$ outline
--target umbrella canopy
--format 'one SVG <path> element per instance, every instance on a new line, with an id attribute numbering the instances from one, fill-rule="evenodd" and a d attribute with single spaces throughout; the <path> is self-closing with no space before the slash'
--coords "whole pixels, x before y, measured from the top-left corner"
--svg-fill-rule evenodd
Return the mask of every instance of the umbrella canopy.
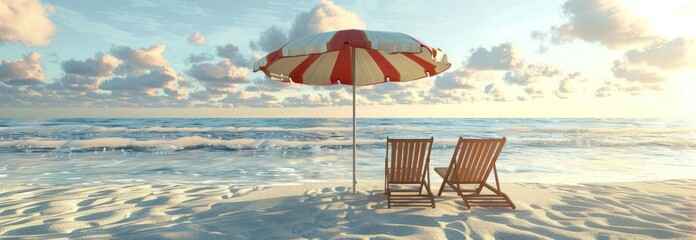
<path id="1" fill-rule="evenodd" d="M 263 71 L 269 78 L 281 81 L 313 85 L 331 85 L 338 84 L 353 85 L 353 192 L 355 192 L 355 86 L 360 86 L 376 84 L 387 82 L 405 82 L 436 75 L 448 69 L 451 65 L 448 61 L 446 55 L 440 49 L 431 47 L 408 35 L 396 32 L 372 31 L 351 29 L 307 35 L 291 40 L 281 48 L 268 54 L 254 63 L 254 72 Z"/>

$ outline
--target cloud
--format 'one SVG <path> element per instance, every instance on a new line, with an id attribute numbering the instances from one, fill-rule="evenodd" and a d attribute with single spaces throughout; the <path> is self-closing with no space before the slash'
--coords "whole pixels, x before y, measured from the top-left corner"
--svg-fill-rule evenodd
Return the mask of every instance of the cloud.
<path id="1" fill-rule="evenodd" d="M 487 85 L 484 90 L 484 94 L 485 92 L 491 100 L 499 102 L 507 101 L 511 101 L 508 94 L 500 85 L 495 83 L 490 83 L 492 84 Z"/>
<path id="2" fill-rule="evenodd" d="M 230 103 L 237 107 L 250 107 L 261 108 L 276 107 L 280 107 L 279 100 L 276 96 L 269 94 L 264 93 L 260 93 L 256 95 L 252 95 L 244 92 L 235 92 L 230 94 L 229 94 L 223 99 L 218 102 L 223 103 Z"/>
<path id="3" fill-rule="evenodd" d="M 92 57 L 82 60 L 74 59 L 63 61 L 60 65 L 64 75 L 49 84 L 37 84 L 16 88 L 14 93 L 10 92 L 10 97 L 17 100 L 2 102 L 2 106 L 51 107 L 176 107 L 187 106 L 188 89 L 189 84 L 179 77 L 174 69 L 169 65 L 155 66 L 132 61 L 140 61 L 144 58 L 157 58 L 162 56 L 143 56 L 136 54 L 119 54 L 123 59 L 113 52 L 109 53 L 97 53 Z M 25 62 L 38 64 L 39 54 L 31 54 L 26 57 Z M 131 49 L 131 51 L 121 51 L 135 53 L 139 51 L 126 47 L 115 47 L 114 51 L 126 49 Z M 0 95 L 1 99 L 7 98 L 7 94 L 5 90 Z M 138 49 L 147 53 L 147 49 Z M 10 86 L 5 83 L 1 86 Z"/>
<path id="4" fill-rule="evenodd" d="M 522 52 L 513 44 L 507 42 L 491 47 L 490 51 L 485 48 L 481 47 L 473 51 L 467 62 L 467 66 L 475 69 L 484 70 L 509 70 L 517 68 L 523 64 Z"/>
<path id="5" fill-rule="evenodd" d="M 248 68 L 238 66 L 233 64 L 231 60 L 227 59 L 224 59 L 215 64 L 209 63 L 194 64 L 187 72 L 187 74 L 204 85 L 209 92 L 213 94 L 224 94 L 233 92 L 236 88 L 236 84 L 249 83 L 248 74 Z"/>
<path id="6" fill-rule="evenodd" d="M 402 103 L 400 100 L 408 102 L 415 101 L 411 99 L 406 98 L 410 96 L 417 97 L 413 92 L 416 89 L 413 83 L 415 82 L 398 83 L 386 83 L 358 88 L 358 93 L 362 98 L 366 99 L 369 105 L 388 105 Z M 339 93 L 347 99 L 349 100 L 352 98 L 352 94 L 348 88 L 342 88 L 347 91 L 332 91 L 331 94 Z"/>
<path id="7" fill-rule="evenodd" d="M 506 73 L 503 79 L 506 82 L 510 84 L 514 84 L 523 86 L 527 86 L 550 78 L 561 74 L 561 72 L 556 66 L 549 64 L 530 64 L 525 68 L 515 70 L 511 72 Z"/>
<path id="8" fill-rule="evenodd" d="M 98 53 L 93 57 L 82 60 L 73 59 L 62 62 L 61 67 L 65 74 L 56 82 L 47 86 L 47 90 L 56 91 L 51 93 L 72 97 L 83 96 L 95 99 L 101 103 L 106 104 L 115 99 L 124 103 L 110 103 L 117 105 L 139 106 L 140 102 L 150 104 L 155 101 L 159 101 L 163 105 L 169 105 L 167 97 L 172 97 L 176 99 L 185 99 L 188 93 L 186 85 L 162 55 L 164 49 L 164 45 L 156 45 L 149 48 L 143 48 L 135 49 L 124 46 L 114 47 L 110 53 Z M 111 100 L 104 97 L 110 96 Z"/>
<path id="9" fill-rule="evenodd" d="M 24 59 L 12 61 L 7 60 L 3 60 L 0 65 L 0 82 L 14 86 L 31 85 L 44 83 L 44 74 L 41 65 L 38 60 L 43 56 L 37 52 L 32 52 L 24 56 Z"/>
<path id="10" fill-rule="evenodd" d="M 160 45 L 154 45 L 148 48 L 143 48 L 135 49 L 125 46 L 121 46 L 113 48 L 111 51 L 112 54 L 120 59 L 124 60 L 138 68 L 153 69 L 161 68 L 170 66 L 169 62 L 162 54 L 166 48 L 165 45 L 158 44 Z"/>
<path id="11" fill-rule="evenodd" d="M 259 35 L 258 40 L 250 42 L 249 47 L 253 50 L 257 51 L 270 52 L 277 50 L 290 40 L 301 36 L 315 33 L 340 30 L 345 29 L 364 29 L 366 24 L 354 13 L 344 9 L 329 0 L 320 0 L 313 8 L 306 12 L 299 13 L 295 18 L 293 22 L 290 30 L 287 34 L 281 29 L 275 25 L 272 25 Z"/>
<path id="12" fill-rule="evenodd" d="M 626 51 L 622 59 L 614 61 L 611 70 L 614 76 L 617 80 L 598 89 L 595 95 L 599 97 L 610 96 L 615 92 L 628 92 L 632 95 L 642 94 L 644 91 L 657 90 L 665 90 L 665 83 L 669 80 L 667 76 L 671 73 L 683 70 L 690 70 L 696 68 L 696 52 L 695 54 L 696 40 L 683 37 L 678 37 L 668 41 L 662 39 L 651 44 Z"/>
<path id="13" fill-rule="evenodd" d="M 483 84 L 488 81 L 493 80 L 495 76 L 494 72 L 490 71 L 480 71 L 467 67 L 462 66 L 455 71 L 445 73 L 438 76 L 437 77 L 434 82 L 434 88 L 441 90 L 466 89 L 474 89 L 478 88 Z"/>
<path id="14" fill-rule="evenodd" d="M 313 7 L 310 11 L 301 13 L 296 16 L 289 34 L 290 40 L 304 35 L 322 32 L 339 30 L 344 29 L 364 29 L 366 24 L 354 13 L 338 6 L 329 0 L 320 0 L 318 4 Z"/>
<path id="15" fill-rule="evenodd" d="M 559 81 L 558 89 L 553 92 L 557 97 L 565 99 L 569 97 L 574 92 L 578 91 L 578 84 L 587 81 L 587 79 L 582 77 L 581 73 L 577 72 L 568 74 Z"/>
<path id="16" fill-rule="evenodd" d="M 333 99 L 328 95 L 321 93 L 315 94 L 305 94 L 285 97 L 281 103 L 284 107 L 312 107 L 331 106 L 335 106 L 334 102 L 337 99 Z"/>
<path id="17" fill-rule="evenodd" d="M 81 92 L 76 92 L 73 94 L 81 95 L 89 91 L 95 91 L 99 89 L 99 85 L 103 82 L 104 78 L 97 77 L 93 77 L 77 74 L 67 74 L 62 77 L 55 83 L 48 86 L 50 89 L 59 90 L 64 89 L 76 91 L 83 91 Z"/>
<path id="18" fill-rule="evenodd" d="M 190 64 L 203 62 L 208 61 L 213 59 L 213 55 L 212 55 L 208 53 L 200 53 L 198 54 L 191 54 L 184 59 L 185 62 Z"/>
<path id="19" fill-rule="evenodd" d="M 535 99 L 542 98 L 546 95 L 545 94 L 544 90 L 535 88 L 533 87 L 526 87 L 524 90 L 524 92 L 528 95 L 524 96 L 518 96 L 517 99 L 521 101 L 533 100 Z"/>
<path id="20" fill-rule="evenodd" d="M 195 32 L 188 37 L 187 41 L 195 45 L 202 45 L 206 43 L 205 37 L 199 32 Z"/>
<path id="21" fill-rule="evenodd" d="M 696 68 L 696 40 L 682 37 L 678 37 L 668 41 L 660 41 L 646 47 L 634 49 L 627 51 L 624 56 L 627 63 L 633 65 L 639 65 L 644 64 L 660 68 L 666 70 L 670 70 L 686 68 Z"/>
<path id="22" fill-rule="evenodd" d="M 37 0 L 12 0 L 10 1 L 0 1 L 0 44 L 10 44 L 20 42 L 26 46 L 35 46 L 33 45 L 45 46 L 50 43 L 50 39 L 56 29 L 55 24 L 47 16 L 53 12 L 53 8 L 44 6 Z"/>
<path id="23" fill-rule="evenodd" d="M 288 42 L 288 37 L 281 29 L 274 25 L 273 25 L 261 33 L 257 41 L 250 42 L 250 48 L 253 50 L 261 50 L 265 52 L 270 52 L 274 51 L 278 49 Z"/>
<path id="24" fill-rule="evenodd" d="M 614 61 L 614 64 L 611 70 L 615 78 L 624 79 L 630 82 L 645 83 L 659 83 L 664 82 L 668 79 L 664 75 L 657 71 L 653 71 L 649 69 L 639 67 L 637 68 L 631 66 L 624 61 Z"/>
<path id="25" fill-rule="evenodd" d="M 658 84 L 648 84 L 634 83 L 622 81 L 605 81 L 603 86 L 599 88 L 595 91 L 595 97 L 608 97 L 621 92 L 629 93 L 631 95 L 640 95 L 647 91 L 661 91 L 666 89 Z"/>
<path id="26" fill-rule="evenodd" d="M 538 39 L 543 39 L 550 38 L 552 43 L 557 44 L 571 42 L 577 38 L 592 43 L 598 43 L 613 49 L 637 43 L 643 43 L 652 41 L 656 39 L 652 32 L 652 27 L 647 21 L 632 14 L 617 0 L 567 0 L 563 6 L 562 9 L 567 22 L 558 26 L 551 27 L 550 32 L 546 33 L 541 32 L 533 33 L 533 38 Z"/>
<path id="27" fill-rule="evenodd" d="M 249 67 L 251 66 L 251 62 L 248 59 L 248 58 L 241 54 L 238 47 L 232 44 L 227 44 L 225 45 L 218 45 L 216 49 L 217 51 L 217 55 L 220 57 L 229 59 L 232 63 L 238 66 Z"/>
<path id="28" fill-rule="evenodd" d="M 262 78 L 256 78 L 251 81 L 251 84 L 246 87 L 245 90 L 251 92 L 261 92 L 266 91 L 271 92 L 275 92 L 287 90 L 293 88 L 299 88 L 302 84 L 297 84 L 281 82 L 268 78 L 265 76 Z"/>
<path id="29" fill-rule="evenodd" d="M 110 79 L 105 81 L 100 85 L 100 89 L 107 90 L 111 90 L 113 94 L 127 95 L 131 93 L 142 96 L 159 97 L 164 95 L 178 99 L 185 99 L 189 93 L 186 85 L 171 66 L 170 62 L 162 55 L 167 46 L 159 44 L 146 48 L 141 48 L 135 49 L 123 46 L 113 48 L 110 52 L 124 63 L 116 71 L 119 76 Z"/>
<path id="30" fill-rule="evenodd" d="M 114 91 L 139 94 L 149 96 L 157 96 L 161 95 L 159 91 L 161 89 L 165 90 L 167 94 L 176 96 L 185 95 L 185 92 L 181 92 L 178 87 L 176 82 L 179 79 L 173 69 L 169 68 L 164 68 L 166 69 L 151 71 L 147 74 L 139 75 L 131 75 L 124 77 L 116 77 L 103 82 L 99 87 L 100 89 Z"/>
<path id="31" fill-rule="evenodd" d="M 93 58 L 89 58 L 83 61 L 72 59 L 61 63 L 61 67 L 66 74 L 76 74 L 85 76 L 100 77 L 109 76 L 113 75 L 113 71 L 120 65 L 121 61 L 114 57 L 108 54 L 99 54 Z"/>

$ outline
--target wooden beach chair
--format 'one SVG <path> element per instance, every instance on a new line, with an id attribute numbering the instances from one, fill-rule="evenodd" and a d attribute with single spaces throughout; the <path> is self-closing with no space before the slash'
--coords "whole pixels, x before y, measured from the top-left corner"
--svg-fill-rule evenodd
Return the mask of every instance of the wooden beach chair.
<path id="1" fill-rule="evenodd" d="M 474 204 L 483 207 L 507 207 L 516 208 L 508 196 L 501 191 L 496 168 L 496 161 L 506 141 L 505 136 L 501 139 L 465 139 L 460 137 L 451 160 L 449 167 L 435 168 L 435 172 L 443 178 L 443 182 L 437 196 L 441 196 L 446 184 L 462 198 L 467 209 L 471 208 L 470 204 Z M 495 188 L 486 182 L 491 172 L 494 172 L 496 186 Z M 493 192 L 493 194 L 481 194 L 484 187 Z M 461 185 L 474 185 L 475 188 L 463 189 Z"/>
<path id="2" fill-rule="evenodd" d="M 422 206 L 435 208 L 434 197 L 430 187 L 429 162 L 433 141 L 432 137 L 428 139 L 393 139 L 387 138 L 387 146 L 385 160 L 385 191 L 388 201 L 388 208 L 395 206 Z M 400 189 L 392 189 L 390 185 L 414 185 L 419 184 L 418 189 L 410 189 L 406 188 Z M 427 195 L 421 194 L 424 187 Z"/>

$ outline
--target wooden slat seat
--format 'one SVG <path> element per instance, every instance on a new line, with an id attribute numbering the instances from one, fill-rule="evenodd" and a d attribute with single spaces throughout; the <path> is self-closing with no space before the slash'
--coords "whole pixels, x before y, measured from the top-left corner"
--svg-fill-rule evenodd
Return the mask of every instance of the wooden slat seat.
<path id="1" fill-rule="evenodd" d="M 470 210 L 470 204 L 473 204 L 484 207 L 507 207 L 516 208 L 508 196 L 501 191 L 496 168 L 496 161 L 506 141 L 506 138 L 498 139 L 465 139 L 460 137 L 451 160 L 449 167 L 443 168 L 435 168 L 435 172 L 443 178 L 443 182 L 437 196 L 441 196 L 446 184 L 462 198 L 466 207 Z M 496 186 L 494 187 L 485 182 L 493 171 L 495 178 Z M 484 187 L 494 193 L 492 194 L 481 194 Z M 463 189 L 460 185 L 473 185 L 472 189 Z"/>
<path id="2" fill-rule="evenodd" d="M 385 160 L 385 192 L 388 202 L 388 209 L 393 206 L 412 207 L 430 207 L 435 208 L 434 197 L 430 187 L 429 163 L 430 159 L 430 153 L 432 148 L 433 138 L 426 139 L 393 139 L 387 138 L 387 146 Z M 392 189 L 391 185 L 417 185 L 418 189 Z M 426 191 L 426 195 L 422 194 L 424 187 Z"/>

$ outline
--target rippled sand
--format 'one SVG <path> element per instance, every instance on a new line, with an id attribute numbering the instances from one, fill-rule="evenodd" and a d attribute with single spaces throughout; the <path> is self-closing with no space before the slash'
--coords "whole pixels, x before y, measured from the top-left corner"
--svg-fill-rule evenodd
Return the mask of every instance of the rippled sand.
<path id="1" fill-rule="evenodd" d="M 501 185 L 518 207 L 516 210 L 479 208 L 465 209 L 460 198 L 449 192 L 436 199 L 437 208 L 401 208 L 387 209 L 381 183 L 361 183 L 357 195 L 340 184 L 309 184 L 293 186 L 255 187 L 133 184 L 119 185 L 22 186 L 14 185 L 0 185 L 0 238 L 73 238 L 96 239 L 114 238 L 137 239 L 233 239 L 352 238 L 367 239 L 371 238 L 462 239 L 466 237 L 476 239 L 638 239 L 671 238 L 694 239 L 696 234 L 696 180 L 672 180 L 670 181 L 567 185 L 554 185 L 523 183 L 508 183 Z"/>

